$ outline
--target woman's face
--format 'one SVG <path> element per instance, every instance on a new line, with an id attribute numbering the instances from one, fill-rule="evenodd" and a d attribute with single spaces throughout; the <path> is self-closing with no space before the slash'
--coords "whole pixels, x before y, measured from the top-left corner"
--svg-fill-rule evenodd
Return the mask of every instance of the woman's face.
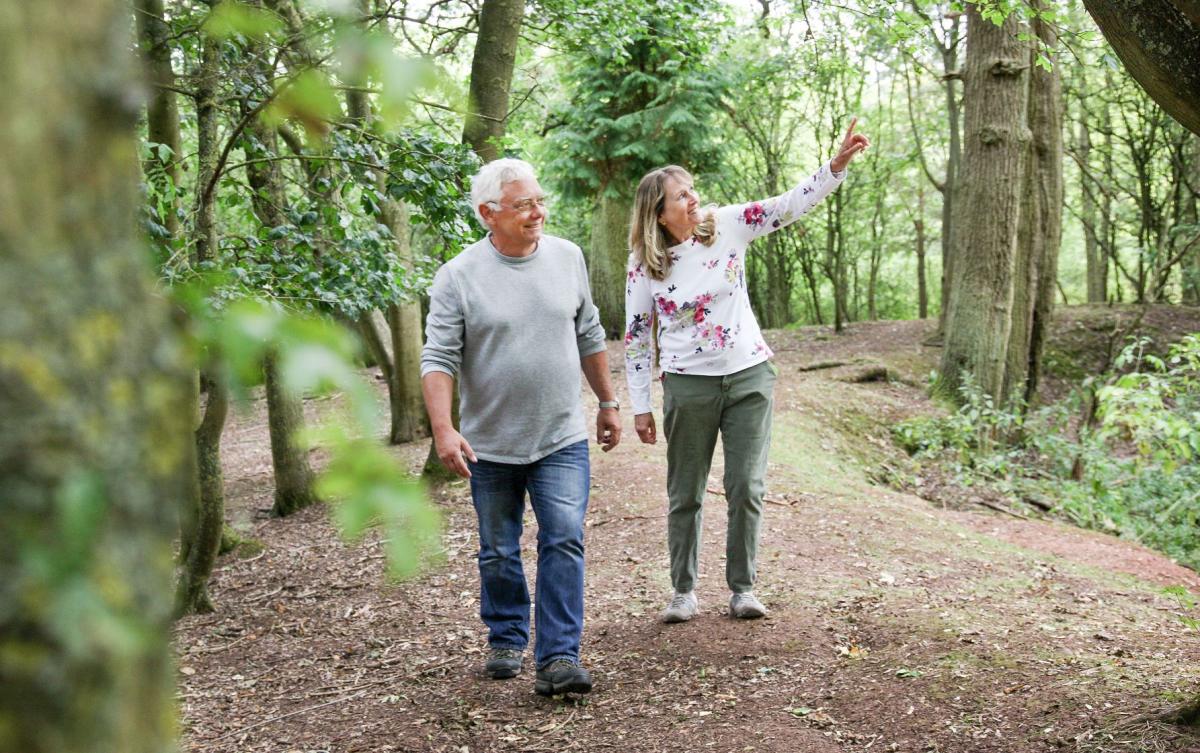
<path id="1" fill-rule="evenodd" d="M 664 195 L 663 206 L 658 218 L 660 223 L 677 242 L 682 242 L 691 237 L 695 228 L 700 222 L 700 209 L 699 198 L 695 191 L 690 177 L 682 176 L 668 175 L 664 184 Z"/>

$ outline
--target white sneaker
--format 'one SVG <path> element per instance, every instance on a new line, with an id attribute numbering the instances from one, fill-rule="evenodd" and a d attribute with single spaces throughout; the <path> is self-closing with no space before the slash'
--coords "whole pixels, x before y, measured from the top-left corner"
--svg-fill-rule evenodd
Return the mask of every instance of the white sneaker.
<path id="1" fill-rule="evenodd" d="M 767 608 L 756 598 L 752 592 L 732 593 L 729 605 L 729 612 L 732 617 L 742 619 L 752 619 L 764 617 L 768 612 Z"/>
<path id="2" fill-rule="evenodd" d="M 686 593 L 675 593 L 661 617 L 662 622 L 671 623 L 686 622 L 693 618 L 698 612 L 698 601 L 694 593 L 690 591 Z"/>

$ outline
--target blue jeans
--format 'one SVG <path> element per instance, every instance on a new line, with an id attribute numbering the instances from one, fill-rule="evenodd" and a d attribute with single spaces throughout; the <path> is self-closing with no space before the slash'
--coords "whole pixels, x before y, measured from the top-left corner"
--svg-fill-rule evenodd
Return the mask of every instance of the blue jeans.
<path id="1" fill-rule="evenodd" d="M 582 440 L 530 464 L 507 464 L 481 460 L 470 464 L 472 497 L 479 521 L 480 549 L 478 561 L 481 581 L 481 618 L 488 627 L 490 647 L 524 650 L 529 640 L 530 598 L 522 564 L 520 547 L 526 491 L 537 521 L 538 568 L 535 589 L 536 615 L 535 663 L 540 668 L 559 658 L 578 662 L 583 620 L 584 552 L 583 523 L 589 496 L 590 466 L 587 441 Z"/>

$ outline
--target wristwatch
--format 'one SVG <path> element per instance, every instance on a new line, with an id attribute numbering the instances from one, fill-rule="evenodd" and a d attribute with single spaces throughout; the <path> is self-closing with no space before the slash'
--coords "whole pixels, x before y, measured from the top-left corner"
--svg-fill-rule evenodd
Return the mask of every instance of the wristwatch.
<path id="1" fill-rule="evenodd" d="M 620 406 L 619 401 L 615 400 L 609 400 L 605 401 L 599 401 L 598 406 L 601 409 L 615 409 L 619 410 Z"/>

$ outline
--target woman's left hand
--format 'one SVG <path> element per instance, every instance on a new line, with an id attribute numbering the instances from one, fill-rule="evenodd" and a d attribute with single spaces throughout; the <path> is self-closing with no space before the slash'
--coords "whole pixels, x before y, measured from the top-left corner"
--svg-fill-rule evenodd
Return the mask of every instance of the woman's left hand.
<path id="1" fill-rule="evenodd" d="M 840 172 L 846 169 L 851 161 L 870 146 L 870 142 L 867 136 L 854 132 L 857 121 L 856 116 L 851 121 L 838 152 L 829 164 L 834 172 Z"/>

